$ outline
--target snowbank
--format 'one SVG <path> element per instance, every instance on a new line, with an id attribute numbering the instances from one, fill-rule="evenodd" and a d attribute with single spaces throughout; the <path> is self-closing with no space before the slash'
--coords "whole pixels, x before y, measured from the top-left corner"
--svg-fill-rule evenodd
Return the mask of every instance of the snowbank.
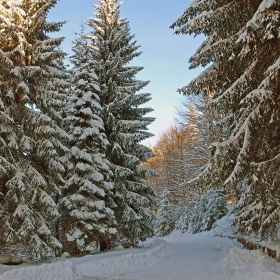
<path id="1" fill-rule="evenodd" d="M 5 272 L 4 274 L 0 275 L 0 280 L 76 280 L 74 263 L 70 261 L 64 261 L 66 262 L 61 262 L 49 264 L 38 265 L 23 267 Z"/>
<path id="2" fill-rule="evenodd" d="M 269 258 L 268 256 L 264 255 L 259 251 L 251 251 L 235 247 L 230 250 L 229 254 L 223 261 L 225 264 L 225 270 L 230 280 L 238 280 L 242 279 L 251 280 L 280 280 L 280 268 L 277 262 Z"/>
<path id="3" fill-rule="evenodd" d="M 161 239 L 155 239 L 151 242 L 147 242 L 143 248 L 135 249 L 119 250 L 101 254 L 88 256 L 80 258 L 75 258 L 66 261 L 62 258 L 57 262 L 48 264 L 28 266 L 10 270 L 0 275 L 0 280 L 74 280 L 81 279 L 82 276 L 105 276 L 114 275 L 136 269 L 140 269 L 144 267 L 152 266 L 161 261 L 171 256 L 172 252 L 168 243 Z"/>
<path id="4" fill-rule="evenodd" d="M 140 269 L 144 267 L 150 267 L 163 260 L 166 259 L 172 255 L 172 252 L 169 244 L 165 240 L 159 239 L 155 239 L 151 246 L 146 250 L 136 252 L 110 258 L 102 259 L 93 262 L 91 261 L 82 263 L 77 265 L 76 270 L 77 275 L 90 276 L 92 275 L 97 276 L 103 276 L 115 275 L 137 269 Z"/>

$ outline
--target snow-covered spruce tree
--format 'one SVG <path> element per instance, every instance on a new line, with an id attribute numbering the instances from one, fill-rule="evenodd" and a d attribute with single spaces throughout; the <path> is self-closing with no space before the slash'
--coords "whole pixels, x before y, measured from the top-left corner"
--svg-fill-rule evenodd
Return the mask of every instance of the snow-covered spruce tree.
<path id="1" fill-rule="evenodd" d="M 175 206 L 171 203 L 169 195 L 169 191 L 165 190 L 162 194 L 161 197 L 162 199 L 159 204 L 159 207 L 156 214 L 156 224 L 155 233 L 156 235 L 161 237 L 165 236 L 169 234 L 175 229 L 175 225 L 176 219 L 174 216 L 175 210 Z"/>
<path id="2" fill-rule="evenodd" d="M 209 189 L 206 193 L 196 197 L 191 201 L 187 203 L 176 225 L 176 228 L 182 230 L 183 232 L 187 231 L 191 233 L 197 233 L 203 231 L 211 230 L 215 222 L 220 219 L 228 213 L 226 196 L 224 194 L 224 189 Z"/>
<path id="3" fill-rule="evenodd" d="M 62 198 L 59 204 L 59 208 L 61 216 L 62 241 L 64 247 L 72 256 L 91 251 L 99 247 L 99 241 L 110 240 L 116 232 L 116 223 L 114 213 L 112 209 L 112 196 L 113 184 L 109 181 L 112 174 L 108 160 L 105 157 L 105 151 L 109 141 L 104 133 L 103 121 L 100 117 L 101 113 L 101 109 L 99 97 L 94 91 L 99 90 L 96 79 L 92 58 L 83 32 L 80 37 L 76 39 L 75 45 L 73 48 L 74 55 L 72 57 L 73 68 L 72 73 L 72 90 L 70 96 L 69 107 L 67 121 L 69 122 L 71 139 L 71 152 L 69 161 L 67 182 L 62 190 Z"/>
<path id="4" fill-rule="evenodd" d="M 213 106 L 226 117 L 222 120 L 228 127 L 226 137 L 220 141 L 212 143 L 211 156 L 208 164 L 201 174 L 194 180 L 192 184 L 209 186 L 224 185 L 230 187 L 234 186 L 246 179 L 248 183 L 244 193 L 243 208 L 236 220 L 236 224 L 243 233 L 248 234 L 252 232 L 260 233 L 264 238 L 276 236 L 276 225 L 280 219 L 280 191 L 279 187 L 280 169 L 280 125 L 280 113 L 279 102 L 280 78 L 279 74 L 280 64 L 280 40 L 279 29 L 280 15 L 279 11 L 280 5 L 279 0 L 248 0 L 232 1 L 228 0 L 214 1 L 197 0 L 192 3 L 172 26 L 177 34 L 203 34 L 207 37 L 190 61 L 192 69 L 200 65 L 205 66 L 210 63 L 211 65 L 188 85 L 178 90 L 186 94 L 198 94 L 205 89 L 209 89 L 214 93 L 213 98 L 209 106 Z"/>
<path id="5" fill-rule="evenodd" d="M 218 188 L 216 189 L 212 189 L 208 191 L 205 195 L 205 196 L 207 200 L 207 209 L 202 225 L 203 223 L 203 230 L 208 230 L 212 229 L 216 221 L 217 221 L 223 217 L 228 214 L 229 211 L 227 206 L 228 206 L 227 198 L 226 198 L 224 189 L 222 188 Z"/>
<path id="6" fill-rule="evenodd" d="M 20 1 L 0 1 L 0 8 L 0 59 L 2 66 L 0 70 L 0 180 L 1 203 L 0 216 L 1 227 L 0 231 L 2 242 L 8 243 L 21 242 L 33 253 L 38 253 L 62 247 L 52 231 L 52 220 L 59 216 L 52 196 L 59 192 L 59 187 L 63 182 L 62 174 L 64 169 L 59 157 L 67 150 L 63 144 L 66 134 L 57 124 L 61 119 L 58 112 L 64 101 L 65 96 L 62 92 L 67 87 L 66 76 L 63 64 L 64 53 L 59 50 L 59 46 L 63 38 L 52 39 L 46 33 L 59 31 L 62 23 L 48 23 L 46 17 L 49 10 L 55 5 L 57 1 L 27 0 Z"/>
<path id="7" fill-rule="evenodd" d="M 192 210 L 192 215 L 189 224 L 188 231 L 194 233 L 200 232 L 201 231 L 210 230 L 216 221 L 220 219 L 228 213 L 227 205 L 227 201 L 222 189 L 210 189 L 209 191 L 195 199 L 195 204 Z"/>
<path id="8" fill-rule="evenodd" d="M 195 199 L 194 199 L 190 201 L 187 201 L 183 207 L 181 208 L 181 212 L 177 221 L 175 221 L 175 227 L 177 230 L 181 230 L 183 233 L 188 231 L 189 227 L 190 221 L 192 217 L 193 208 L 195 203 Z"/>
<path id="9" fill-rule="evenodd" d="M 153 214 L 150 208 L 154 202 L 154 194 L 146 180 L 153 172 L 140 164 L 153 155 L 150 149 L 139 143 L 152 135 L 147 130 L 147 126 L 155 119 L 144 116 L 153 109 L 142 107 L 150 98 L 150 94 L 136 93 L 149 83 L 140 81 L 134 77 L 143 68 L 130 66 L 131 60 L 140 55 L 134 36 L 130 34 L 129 21 L 120 17 L 120 4 L 115 0 L 103 0 L 94 6 L 97 11 L 87 24 L 93 29 L 88 37 L 91 41 L 91 54 L 96 63 L 95 71 L 99 88 L 96 88 L 94 92 L 99 96 L 102 109 L 102 118 L 104 123 L 105 133 L 110 144 L 106 152 L 106 157 L 110 161 L 113 174 L 112 178 L 115 186 L 114 201 L 117 206 L 115 213 L 118 224 L 119 237 L 125 239 L 128 243 L 133 244 L 139 240 L 153 235 Z"/>

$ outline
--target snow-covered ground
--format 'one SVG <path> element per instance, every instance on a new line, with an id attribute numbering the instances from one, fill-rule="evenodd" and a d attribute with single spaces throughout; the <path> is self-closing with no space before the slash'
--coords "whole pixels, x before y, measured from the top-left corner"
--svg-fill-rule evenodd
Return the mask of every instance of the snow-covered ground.
<path id="1" fill-rule="evenodd" d="M 243 249 L 236 241 L 223 236 L 230 236 L 231 232 L 228 226 L 228 219 L 224 219 L 219 222 L 214 230 L 194 235 L 188 234 L 184 234 L 179 231 L 174 231 L 167 237 L 163 239 L 159 239 L 155 238 L 144 243 L 141 249 L 119 249 L 109 252 L 77 258 L 63 259 L 64 258 L 53 259 L 51 263 L 39 265 L 24 265 L 13 267 L 0 265 L 0 280 L 88 280 L 92 279 L 105 280 L 152 280 L 156 279 L 163 280 L 236 280 L 244 279 L 249 280 L 280 280 L 280 264 L 274 260 L 265 255 L 260 251 L 250 251 Z"/>

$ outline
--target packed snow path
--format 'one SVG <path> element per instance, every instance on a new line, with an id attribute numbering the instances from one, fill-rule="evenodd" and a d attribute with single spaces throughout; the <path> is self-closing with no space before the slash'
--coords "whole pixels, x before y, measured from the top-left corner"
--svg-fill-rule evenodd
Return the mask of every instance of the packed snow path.
<path id="1" fill-rule="evenodd" d="M 129 275 L 134 276 L 133 279 L 148 279 L 152 280 L 156 279 L 167 280 L 179 279 L 184 280 L 199 280 L 206 279 L 225 280 L 225 273 L 222 261 L 234 245 L 225 238 L 216 238 L 210 237 L 202 239 L 193 237 L 189 239 L 185 239 L 183 243 L 182 240 L 170 238 L 169 243 L 173 252 L 172 256 L 153 267 L 147 268 L 130 273 Z"/>

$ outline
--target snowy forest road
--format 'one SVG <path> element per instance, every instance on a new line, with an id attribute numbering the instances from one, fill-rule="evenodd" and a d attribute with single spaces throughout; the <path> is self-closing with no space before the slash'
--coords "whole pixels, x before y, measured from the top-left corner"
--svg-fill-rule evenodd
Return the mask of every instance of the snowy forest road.
<path id="1" fill-rule="evenodd" d="M 280 280 L 280 267 L 279 263 L 263 254 L 260 250 L 250 251 L 241 248 L 241 245 L 234 240 L 224 237 L 215 236 L 216 233 L 205 232 L 198 234 L 183 234 L 179 231 L 174 231 L 167 237 L 163 239 L 154 238 L 145 242 L 141 248 L 123 249 L 117 248 L 112 251 L 104 253 L 84 256 L 79 258 L 54 258 L 51 263 L 38 265 L 24 264 L 14 267 L 0 266 L 0 280 L 242 280 Z"/>
<path id="2" fill-rule="evenodd" d="M 204 235 L 189 235 L 181 236 L 178 232 L 178 236 L 173 236 L 165 239 L 170 247 L 171 253 L 168 257 L 154 264 L 148 264 L 145 266 L 138 266 L 130 267 L 125 271 L 116 272 L 114 275 L 107 275 L 103 277 L 83 277 L 82 280 L 238 280 L 242 279 L 251 280 L 280 280 L 280 271 L 279 264 L 265 256 L 259 251 L 250 251 L 242 249 L 240 245 L 235 241 L 228 238 L 216 237 Z M 147 260 L 149 261 L 148 255 Z"/>

